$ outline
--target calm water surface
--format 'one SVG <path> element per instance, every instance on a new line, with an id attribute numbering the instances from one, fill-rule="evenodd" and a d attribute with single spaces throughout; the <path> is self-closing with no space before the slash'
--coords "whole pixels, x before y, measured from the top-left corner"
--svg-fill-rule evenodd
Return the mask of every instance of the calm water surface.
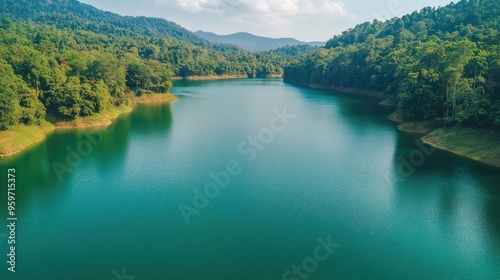
<path id="1" fill-rule="evenodd" d="M 0 160 L 1 189 L 0 218 L 6 225 L 6 168 L 17 168 L 17 244 L 16 274 L 7 272 L 7 229 L 4 224 L 0 233 L 0 247 L 3 262 L 0 279 L 49 280 L 127 279 L 134 275 L 136 280 L 167 279 L 235 279 L 252 280 L 281 279 L 286 271 L 291 270 L 284 279 L 405 279 L 500 279 L 500 171 L 438 150 L 422 159 L 414 136 L 397 132 L 394 124 L 386 120 L 390 112 L 378 106 L 375 100 L 349 97 L 287 85 L 279 80 L 255 80 L 193 82 L 177 82 L 173 92 L 181 99 L 170 105 L 139 106 L 133 113 L 120 117 L 110 128 L 103 130 L 59 131 L 50 135 L 46 141 L 16 157 Z M 201 210 L 194 208 L 195 189 L 203 191 L 204 186 L 211 182 L 210 173 L 224 171 L 228 163 L 239 164 L 240 175 L 230 177 L 229 185 L 199 204 L 209 204 Z M 324 262 L 314 260 L 319 238 L 325 240 L 338 244 Z M 284 107 L 294 117 L 285 124 L 274 122 L 281 130 L 270 135 L 270 123 Z M 187 225 L 178 205 L 194 207 Z M 251 148 L 249 138 L 260 134 L 267 143 Z M 401 167 L 402 159 L 410 160 L 410 155 L 415 165 Z M 292 271 L 294 265 L 301 266 L 301 275 Z M 72 152 L 79 149 L 85 153 L 79 158 Z M 98 140 L 103 135 L 103 141 L 89 142 L 89 136 Z"/>

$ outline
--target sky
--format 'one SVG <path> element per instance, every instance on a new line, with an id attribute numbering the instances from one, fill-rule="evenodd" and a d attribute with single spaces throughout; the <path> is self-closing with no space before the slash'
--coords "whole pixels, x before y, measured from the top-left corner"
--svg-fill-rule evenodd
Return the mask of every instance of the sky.
<path id="1" fill-rule="evenodd" d="M 248 32 L 256 35 L 277 38 L 291 37 L 304 41 L 325 41 L 358 24 L 376 19 L 383 20 L 404 15 L 427 6 L 439 7 L 449 4 L 452 0 L 346 0 L 342 1 L 332 0 L 103 0 L 78 0 L 104 10 L 124 15 L 160 17 L 175 22 L 189 30 L 194 31 L 201 30 L 223 35 L 239 32 Z"/>

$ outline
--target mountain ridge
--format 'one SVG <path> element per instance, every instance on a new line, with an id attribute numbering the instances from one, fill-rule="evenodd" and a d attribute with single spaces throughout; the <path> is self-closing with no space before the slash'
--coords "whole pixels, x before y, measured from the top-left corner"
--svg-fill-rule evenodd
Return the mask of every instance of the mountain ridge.
<path id="1" fill-rule="evenodd" d="M 151 36 L 164 36 L 205 48 L 216 49 L 222 48 L 202 38 L 176 23 L 162 18 L 139 16 L 124 16 L 111 12 L 101 10 L 95 7 L 76 0 L 46 0 L 42 1 L 34 0 L 5 0 L 5 4 L 1 9 L 0 18 L 9 18 L 15 20 L 31 20 L 37 23 L 42 23 L 53 24 L 59 28 L 84 28 L 97 33 L 105 32 L 114 35 L 118 34 L 128 36 L 140 35 Z M 68 20 L 73 22 L 76 20 L 80 26 L 68 25 Z M 231 46 L 224 46 L 224 48 L 231 48 Z"/>
<path id="2" fill-rule="evenodd" d="M 221 35 L 211 32 L 207 32 L 200 30 L 194 32 L 194 34 L 209 41 L 213 43 L 218 43 L 235 45 L 246 50 L 254 52 L 263 51 L 267 51 L 287 46 L 302 45 L 308 45 L 316 47 L 324 46 L 327 42 L 310 42 L 300 41 L 294 38 L 273 38 L 255 35 L 247 32 L 239 32 L 231 34 L 225 35 Z"/>

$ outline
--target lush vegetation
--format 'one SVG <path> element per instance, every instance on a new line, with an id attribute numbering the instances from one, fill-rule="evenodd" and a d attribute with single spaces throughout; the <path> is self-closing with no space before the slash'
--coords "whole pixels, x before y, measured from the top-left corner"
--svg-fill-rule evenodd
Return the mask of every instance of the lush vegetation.
<path id="1" fill-rule="evenodd" d="M 285 81 L 306 85 L 315 84 L 330 86 L 351 87 L 384 91 L 397 97 L 400 113 L 406 120 L 438 120 L 444 123 L 463 122 L 486 126 L 493 125 L 500 125 L 500 107 L 498 81 L 500 81 L 500 0 L 483 0 L 463 1 L 440 8 L 426 8 L 412 14 L 384 22 L 376 21 L 359 25 L 329 40 L 325 48 L 298 58 L 285 69 Z"/>
<path id="2" fill-rule="evenodd" d="M 165 93 L 170 89 L 172 76 L 244 75 L 250 77 L 264 77 L 282 74 L 284 66 L 294 54 L 308 52 L 310 48 L 300 46 L 253 54 L 231 45 L 212 44 L 175 24 L 162 19 L 139 17 L 123 17 L 96 9 L 73 0 L 40 1 L 36 0 L 15 0 L 5 4 L 0 19 L 0 131 L 19 124 L 40 124 L 48 116 L 59 118 L 70 118 L 89 116 L 100 113 L 114 106 L 128 104 L 133 95 L 152 92 Z"/>
<path id="3" fill-rule="evenodd" d="M 144 91 L 167 92 L 171 86 L 170 80 L 172 73 L 168 65 L 158 60 L 143 58 L 138 50 L 125 51 L 125 47 L 119 47 L 120 39 L 83 31 L 60 30 L 52 26 L 31 23 L 17 22 L 3 19 L 0 23 L 0 113 L 0 129 L 5 129 L 9 126 L 20 124 L 39 124 L 45 117 L 47 112 L 62 117 L 73 118 L 79 116 L 89 116 L 119 105 L 128 103 L 132 91 Z M 113 42 L 114 38 L 119 42 Z"/>
<path id="4" fill-rule="evenodd" d="M 1 8 L 1 14 L 7 16 L 12 19 L 16 19 L 26 21 L 30 20 L 36 23 L 50 24 L 60 29 L 84 30 L 95 33 L 110 35 L 127 36 L 132 37 L 137 35 L 150 36 L 166 36 L 181 41 L 208 48 L 216 46 L 204 40 L 173 22 L 157 18 L 122 16 L 108 12 L 105 12 L 88 5 L 81 3 L 75 0 L 52 0 L 48 1 L 28 0 L 5 0 Z"/>

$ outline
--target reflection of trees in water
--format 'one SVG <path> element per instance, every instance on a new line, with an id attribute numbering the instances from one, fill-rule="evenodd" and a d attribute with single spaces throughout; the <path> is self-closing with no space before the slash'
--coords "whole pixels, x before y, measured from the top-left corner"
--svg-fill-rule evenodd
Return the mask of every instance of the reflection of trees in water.
<path id="1" fill-rule="evenodd" d="M 375 122 L 378 125 L 392 126 L 392 123 L 386 119 L 394 110 L 394 109 L 379 105 L 380 99 L 364 96 L 360 96 L 338 92 L 331 91 L 320 89 L 310 89 L 310 88 L 294 86 L 302 98 L 314 104 L 322 104 L 332 106 L 332 111 L 336 111 L 331 115 L 336 118 L 341 118 L 344 122 L 355 125 L 358 128 L 372 129 Z"/>
<path id="2" fill-rule="evenodd" d="M 408 215 L 415 217 L 420 215 L 422 220 L 417 221 L 424 223 L 436 223 L 436 226 L 444 226 L 450 234 L 447 238 L 462 238 L 460 231 L 465 230 L 474 235 L 469 241 L 457 239 L 456 242 L 473 242 L 476 238 L 480 241 L 477 245 L 486 246 L 495 250 L 496 258 L 500 260 L 500 190 L 498 186 L 500 175 L 498 168 L 490 167 L 459 157 L 447 152 L 435 150 L 430 156 L 426 156 L 423 164 L 416 166 L 411 166 L 415 169 L 409 177 L 400 176 L 393 174 L 387 177 L 393 179 L 386 184 L 394 184 L 394 209 L 399 209 L 395 216 Z M 420 147 L 414 142 L 419 137 L 405 133 L 400 133 L 394 155 L 393 173 L 401 169 L 401 157 L 408 160 L 411 153 Z M 459 229 L 464 223 L 472 226 L 466 229 Z M 463 221 L 465 211 L 473 211 L 466 214 L 468 221 Z M 464 193 L 468 188 L 472 188 L 470 192 Z M 432 182 L 428 182 L 429 178 L 432 178 Z"/>
<path id="3" fill-rule="evenodd" d="M 498 182 L 500 182 L 499 176 L 494 174 L 500 174 L 498 168 L 494 167 L 486 167 L 481 164 L 478 164 L 474 171 L 478 171 L 482 176 L 476 176 L 478 177 L 477 181 L 483 186 L 485 191 L 483 195 L 485 202 L 482 208 L 483 212 L 483 216 L 486 226 L 485 230 L 489 236 L 489 244 L 484 245 L 489 246 L 495 250 L 498 265 L 500 265 L 500 190 Z M 488 172 L 495 172 L 493 173 L 486 174 Z"/>
<path id="4" fill-rule="evenodd" d="M 158 133 L 169 133 L 173 120 L 172 112 L 171 108 L 171 104 L 148 104 L 146 105 L 137 105 L 133 113 L 131 114 L 130 119 L 133 129 L 140 129 L 140 135 L 148 135 Z"/>
<path id="5" fill-rule="evenodd" d="M 16 156 L 0 160 L 0 172 L 13 167 L 17 168 L 17 187 L 16 195 L 18 199 L 24 201 L 18 208 L 19 213 L 24 208 L 30 207 L 31 198 L 38 196 L 43 192 L 50 193 L 50 195 L 43 196 L 45 204 L 57 203 L 71 188 L 71 184 L 75 175 L 84 166 L 96 165 L 101 176 L 107 176 L 107 172 L 113 170 L 118 165 L 124 165 L 131 131 L 140 127 L 139 134 L 168 133 L 172 122 L 172 114 L 170 105 L 150 105 L 138 107 L 133 113 L 121 116 L 109 127 L 92 129 L 57 131 L 49 135 L 46 140 L 32 148 Z M 77 152 L 82 143 L 90 143 L 91 151 L 87 154 L 79 155 L 82 159 L 76 160 L 72 151 Z M 65 173 L 59 178 L 53 168 L 54 162 L 66 166 L 70 171 Z M 88 138 L 93 138 L 96 142 L 92 143 Z M 4 206 L 5 201 L 1 200 L 0 205 Z M 85 145 L 84 152 L 89 147 Z"/>
<path id="6" fill-rule="evenodd" d="M 47 156 L 50 145 L 46 141 L 44 141 L 23 152 L 18 155 L 0 160 L 0 172 L 6 174 L 7 169 L 12 168 L 16 168 L 16 201 L 23 202 L 16 205 L 17 216 L 22 216 L 25 208 L 26 209 L 30 207 L 30 202 L 34 196 L 38 196 L 37 192 L 44 192 L 54 185 L 58 182 L 52 170 Z M 0 199 L 0 206 L 2 209 L 6 209 L 7 201 L 6 199 Z"/>
<path id="7" fill-rule="evenodd" d="M 64 195 L 71 190 L 71 183 L 74 177 L 82 167 L 91 164 L 98 164 L 98 170 L 105 171 L 111 164 L 124 159 L 130 125 L 129 117 L 123 117 L 111 126 L 107 128 L 77 130 L 57 131 L 49 135 L 46 140 L 33 148 L 19 155 L 0 162 L 0 168 L 12 166 L 17 167 L 18 177 L 17 198 L 25 202 L 19 205 L 19 209 L 30 207 L 30 201 L 32 197 L 43 197 L 43 204 L 50 205 L 62 200 Z M 54 166 L 65 172 L 57 175 Z"/>

